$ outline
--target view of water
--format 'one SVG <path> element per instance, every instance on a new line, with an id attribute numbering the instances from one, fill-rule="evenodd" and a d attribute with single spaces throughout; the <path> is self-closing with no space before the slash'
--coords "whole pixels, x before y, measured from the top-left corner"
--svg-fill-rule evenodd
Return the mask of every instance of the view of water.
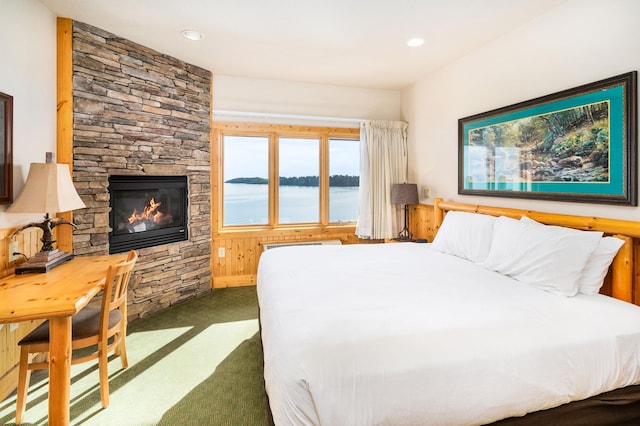
<path id="1" fill-rule="evenodd" d="M 224 183 L 224 226 L 241 225 L 268 224 L 268 185 L 254 184 L 240 184 Z M 280 216 L 278 223 L 319 222 L 319 187 L 279 186 Z M 356 221 L 358 217 L 359 187 L 330 187 L 329 192 L 329 221 L 333 223 L 338 222 Z"/>

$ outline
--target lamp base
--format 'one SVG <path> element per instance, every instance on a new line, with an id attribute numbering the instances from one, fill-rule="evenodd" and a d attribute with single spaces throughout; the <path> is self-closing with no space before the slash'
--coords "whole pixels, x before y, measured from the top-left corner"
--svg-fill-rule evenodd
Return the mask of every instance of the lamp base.
<path id="1" fill-rule="evenodd" d="M 399 232 L 397 237 L 392 239 L 395 241 L 402 242 L 411 242 L 416 241 L 412 238 L 413 234 L 409 231 L 407 227 L 408 221 L 408 209 L 406 203 L 404 206 L 404 225 L 403 229 Z"/>
<path id="2" fill-rule="evenodd" d="M 64 252 L 57 249 L 49 251 L 41 251 L 34 255 L 25 262 L 16 267 L 15 274 L 36 273 L 45 273 L 62 263 L 72 259 L 74 256 L 73 254 Z"/>
<path id="3" fill-rule="evenodd" d="M 410 237 L 402 236 L 397 237 L 392 239 L 393 241 L 402 242 L 415 242 L 416 240 Z"/>

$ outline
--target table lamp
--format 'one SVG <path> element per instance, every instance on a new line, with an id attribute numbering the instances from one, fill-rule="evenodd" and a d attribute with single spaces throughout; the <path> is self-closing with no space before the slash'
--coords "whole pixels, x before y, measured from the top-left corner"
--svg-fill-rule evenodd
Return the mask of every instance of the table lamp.
<path id="1" fill-rule="evenodd" d="M 39 227 L 43 232 L 41 250 L 16 268 L 15 274 L 21 274 L 29 272 L 46 272 L 58 265 L 73 258 L 73 254 L 64 252 L 53 247 L 54 240 L 52 234 L 52 229 L 61 224 L 76 225 L 63 219 L 49 217 L 50 213 L 56 214 L 86 207 L 76 191 L 71 178 L 68 164 L 54 164 L 52 153 L 47 153 L 47 163 L 31 163 L 27 180 L 22 191 L 13 204 L 7 209 L 6 213 L 44 213 L 44 221 L 29 223 L 16 230 L 11 237 L 30 227 Z"/>
<path id="2" fill-rule="evenodd" d="M 391 204 L 403 204 L 404 212 L 404 226 L 395 240 L 400 241 L 413 241 L 411 232 L 407 229 L 408 215 L 408 204 L 417 204 L 419 200 L 418 197 L 417 184 L 403 183 L 405 184 L 393 184 L 391 190 Z"/>

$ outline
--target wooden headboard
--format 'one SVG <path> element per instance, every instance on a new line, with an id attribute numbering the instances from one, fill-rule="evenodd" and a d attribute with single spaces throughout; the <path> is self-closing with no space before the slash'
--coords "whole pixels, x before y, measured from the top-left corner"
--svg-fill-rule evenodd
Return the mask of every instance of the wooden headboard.
<path id="1" fill-rule="evenodd" d="M 640 305 L 640 281 L 637 277 L 636 268 L 640 252 L 637 248 L 640 240 L 640 222 L 585 216 L 579 216 L 539 212 L 535 211 L 447 202 L 440 199 L 434 199 L 434 224 L 436 232 L 439 228 L 447 211 L 459 211 L 509 217 L 518 219 L 525 215 L 541 223 L 592 231 L 600 231 L 607 235 L 612 235 L 625 241 L 612 263 L 602 288 L 601 293 L 629 302 Z"/>

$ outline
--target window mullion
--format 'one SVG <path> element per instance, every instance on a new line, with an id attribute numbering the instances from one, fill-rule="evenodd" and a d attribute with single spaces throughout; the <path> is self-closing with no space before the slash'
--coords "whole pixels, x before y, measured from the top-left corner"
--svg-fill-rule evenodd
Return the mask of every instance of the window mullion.
<path id="1" fill-rule="evenodd" d="M 214 203 L 212 207 L 213 211 L 212 218 L 214 218 L 214 226 L 211 228 L 219 231 L 223 227 L 224 203 L 224 141 L 224 135 L 223 131 L 219 129 L 215 129 L 214 133 L 213 147 L 212 151 L 215 163 L 220 166 L 216 168 L 212 167 L 212 173 L 217 177 L 210 181 L 215 183 L 214 194 Z"/>
<path id="2" fill-rule="evenodd" d="M 269 136 L 269 210 L 269 222 L 272 228 L 276 228 L 278 226 L 279 204 L 279 164 L 278 160 L 279 156 L 279 149 L 278 145 L 279 135 L 275 133 L 271 133 Z"/>
<path id="3" fill-rule="evenodd" d="M 320 221 L 322 225 L 327 225 L 329 220 L 329 160 L 328 137 L 328 133 L 323 133 L 320 138 L 320 165 L 319 169 L 320 177 L 319 175 L 320 197 Z"/>

